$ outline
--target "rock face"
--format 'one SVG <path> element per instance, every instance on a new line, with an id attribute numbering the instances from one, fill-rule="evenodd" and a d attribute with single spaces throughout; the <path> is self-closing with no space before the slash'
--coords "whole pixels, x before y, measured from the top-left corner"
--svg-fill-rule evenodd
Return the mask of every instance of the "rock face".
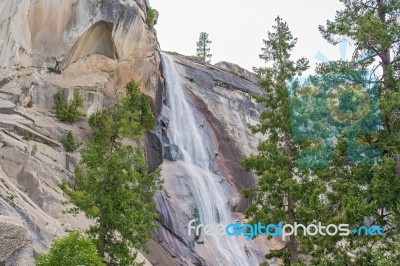
<path id="1" fill-rule="evenodd" d="M 20 247 L 9 247 L 14 250 L 30 249 L 31 253 L 36 255 L 48 249 L 54 237 L 64 235 L 65 231 L 85 229 L 91 224 L 81 214 L 76 217 L 62 213 L 65 209 L 61 202 L 68 200 L 66 196 L 58 186 L 62 180 L 72 181 L 74 169 L 79 159 L 78 152 L 66 152 L 60 140 L 69 130 L 73 131 L 80 146 L 90 137 L 90 129 L 84 116 L 75 124 L 61 123 L 55 116 L 54 94 L 60 90 L 65 100 L 71 100 L 76 92 L 84 98 L 84 106 L 81 111 L 86 117 L 110 105 L 125 93 L 124 85 L 131 79 L 136 80 L 150 99 L 156 114 L 160 112 L 163 93 L 163 82 L 158 44 L 155 30 L 146 25 L 146 12 L 149 7 L 148 1 L 142 0 L 16 0 L 0 0 L 0 215 L 20 220 L 30 239 L 30 243 Z M 154 155 L 154 160 L 149 165 L 150 170 L 156 168 L 161 161 Z M 158 139 L 148 137 L 147 142 L 148 146 L 157 145 Z M 13 263 L 11 265 L 34 265 L 33 261 L 26 260 L 23 264 Z M 17 261 L 19 255 L 7 254 L 7 258 Z M 7 245 L 7 238 L 0 238 L 0 247 Z"/>
<path id="2" fill-rule="evenodd" d="M 0 0 L 0 67 L 12 66 L 48 68 L 57 71 L 64 71 L 73 63 L 81 59 L 87 59 L 90 55 L 99 54 L 112 59 L 118 59 L 118 66 L 103 67 L 102 71 L 117 71 L 120 83 L 125 84 L 126 80 L 132 78 L 140 82 L 148 95 L 157 101 L 160 96 L 156 93 L 160 86 L 158 68 L 160 60 L 157 51 L 158 45 L 155 32 L 146 25 L 146 11 L 149 7 L 149 3 L 144 0 L 139 1 L 127 0 L 116 1 L 112 0 L 56 0 L 19 0 L 15 1 L 7 0 Z"/>
<path id="3" fill-rule="evenodd" d="M 191 60 L 183 56 L 176 56 L 174 59 L 177 65 L 177 69 L 180 75 L 187 80 L 186 86 L 196 100 L 197 108 L 207 119 L 211 123 L 218 134 L 218 139 L 221 147 L 229 146 L 229 142 L 239 146 L 235 148 L 236 158 L 231 158 L 233 162 L 237 163 L 243 155 L 249 155 L 255 150 L 258 142 L 263 136 L 259 135 L 254 136 L 249 130 L 248 125 L 255 125 L 259 119 L 259 115 L 262 110 L 262 106 L 258 104 L 251 98 L 251 94 L 259 95 L 263 91 L 257 86 L 254 74 L 233 64 L 224 62 L 219 63 L 214 66 Z"/>
<path id="4" fill-rule="evenodd" d="M 29 234 L 23 225 L 22 221 L 17 219 L 5 216 L 0 216 L 0 240 L 2 244 L 0 251 L 0 263 L 7 266 L 18 265 L 34 265 L 34 256 L 33 252 L 32 241 Z"/>
<path id="5" fill-rule="evenodd" d="M 224 61 L 220 62 L 219 62 L 214 65 L 216 67 L 224 70 L 230 73 L 243 78 L 256 84 L 257 80 L 255 73 L 253 73 L 247 70 L 242 68 L 239 66 L 235 64 Z"/>
<path id="6" fill-rule="evenodd" d="M 142 8 L 134 0 L 116 1 L 102 1 L 68 0 L 64 1 L 42 0 L 38 1 L 28 0 L 20 0 L 14 1 L 2 0 L 0 4 L 1 10 L 0 39 L 2 40 L 0 58 L 0 66 L 19 65 L 26 67 L 33 66 L 54 65 L 57 59 L 61 58 L 63 70 L 72 63 L 85 56 L 96 53 L 105 55 L 112 58 L 126 59 L 136 54 L 145 52 L 145 50 L 139 51 L 151 41 L 146 34 L 147 28 L 145 22 L 145 8 L 149 4 L 142 1 Z"/>
<path id="7" fill-rule="evenodd" d="M 192 217 L 193 198 L 185 181 L 189 171 L 181 162 L 182 154 L 180 148 L 171 141 L 168 131 L 169 118 L 160 52 L 155 30 L 146 25 L 146 14 L 150 5 L 146 0 L 0 0 L 0 248 L 0 265 L 34 265 L 33 256 L 48 250 L 54 237 L 61 236 L 68 230 L 85 230 L 91 223 L 81 214 L 76 217 L 62 213 L 65 208 L 61 203 L 69 199 L 58 186 L 62 180 L 73 182 L 73 173 L 79 158 L 79 152 L 66 152 L 60 140 L 69 131 L 73 131 L 80 146 L 91 136 L 86 117 L 112 104 L 124 94 L 124 86 L 131 79 L 136 80 L 150 100 L 159 123 L 154 131 L 147 134 L 145 142 L 149 170 L 154 170 L 161 164 L 166 187 L 155 196 L 162 226 L 149 244 L 152 253 L 145 256 L 156 265 L 203 265 L 208 262 L 207 257 L 196 252 L 195 240 L 187 235 L 185 225 Z M 202 126 L 210 129 L 208 137 L 215 157 L 215 178 L 221 178 L 221 187 L 231 195 L 228 203 L 239 218 L 247 203 L 240 195 L 241 188 L 254 185 L 254 177 L 244 172 L 239 161 L 254 150 L 260 137 L 251 135 L 247 125 L 256 123 L 261 109 L 250 97 L 251 93 L 259 94 L 262 90 L 255 84 L 254 75 L 233 64 L 223 62 L 213 66 L 192 61 L 184 57 L 173 57 L 179 73 L 185 81 L 185 86 L 200 117 L 204 118 Z M 86 115 L 73 124 L 62 123 L 55 117 L 54 95 L 59 90 L 66 100 L 71 100 L 76 92 L 84 98 L 84 106 L 80 111 Z M 258 239 L 253 251 L 263 256 L 270 243 Z"/>
<path id="8" fill-rule="evenodd" d="M 192 104 L 197 112 L 199 128 L 203 128 L 204 140 L 211 148 L 214 175 L 208 177 L 219 181 L 219 190 L 221 194 L 227 193 L 231 211 L 236 213 L 237 219 L 243 219 L 241 213 L 248 204 L 239 193 L 242 188 L 254 185 L 254 177 L 243 170 L 240 166 L 240 162 L 244 155 L 248 155 L 254 150 L 261 136 L 255 136 L 250 133 L 248 124 L 256 124 L 262 107 L 251 99 L 250 94 L 262 94 L 261 89 L 255 84 L 253 79 L 248 79 L 221 68 L 191 60 L 183 56 L 172 56 L 176 69 L 190 98 Z M 173 259 L 176 265 L 218 265 L 203 243 L 204 239 L 197 239 L 193 236 L 188 235 L 188 222 L 195 218 L 193 206 L 197 206 L 192 190 L 193 185 L 191 175 L 193 170 L 172 154 L 179 154 L 179 147 L 174 144 L 169 128 L 169 110 L 167 97 L 164 102 L 162 113 L 160 118 L 161 136 L 164 154 L 164 162 L 162 166 L 162 174 L 164 181 L 164 190 L 155 196 L 163 229 L 155 233 L 155 239 L 158 243 Z M 260 238 L 257 243 L 248 244 L 248 250 L 262 261 L 272 243 Z M 166 265 L 156 259 L 151 262 Z M 197 172 L 201 170 L 196 168 Z"/>

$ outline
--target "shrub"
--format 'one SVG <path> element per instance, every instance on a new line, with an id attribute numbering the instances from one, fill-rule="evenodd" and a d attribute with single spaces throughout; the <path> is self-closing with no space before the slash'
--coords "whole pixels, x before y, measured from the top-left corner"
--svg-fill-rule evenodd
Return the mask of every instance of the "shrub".
<path id="1" fill-rule="evenodd" d="M 75 136 L 72 131 L 68 131 L 63 137 L 61 140 L 61 144 L 62 143 L 64 147 L 67 152 L 72 152 L 77 149 L 78 146 L 77 143 Z"/>
<path id="2" fill-rule="evenodd" d="M 23 137 L 23 140 L 30 141 L 34 140 L 33 139 L 33 137 L 31 133 L 30 132 L 26 132 Z"/>
<path id="3" fill-rule="evenodd" d="M 38 150 L 38 148 L 36 144 L 34 144 L 32 148 L 31 153 L 32 156 L 36 154 Z"/>
<path id="4" fill-rule="evenodd" d="M 150 9 L 147 9 L 147 23 L 150 28 L 153 28 L 155 24 L 155 22 L 156 10 L 152 8 L 148 8 Z"/>
<path id="5" fill-rule="evenodd" d="M 102 266 L 106 264 L 104 264 L 99 256 L 95 245 L 92 241 L 76 232 L 73 232 L 68 235 L 64 237 L 56 239 L 52 244 L 51 248 L 47 254 L 40 254 L 37 259 L 36 264 L 38 266 L 52 266 L 56 265 L 61 266 L 84 265 Z"/>
<path id="6" fill-rule="evenodd" d="M 63 97 L 60 91 L 58 91 L 55 95 L 56 110 L 56 114 L 57 118 L 64 122 L 76 122 L 81 115 L 83 115 L 79 112 L 78 108 L 82 107 L 84 102 L 83 99 L 78 93 L 74 94 L 74 98 L 71 103 L 69 103 L 63 99 Z"/>
<path id="7" fill-rule="evenodd" d="M 181 56 L 183 55 L 179 53 L 174 51 L 165 51 L 165 53 L 176 56 Z"/>

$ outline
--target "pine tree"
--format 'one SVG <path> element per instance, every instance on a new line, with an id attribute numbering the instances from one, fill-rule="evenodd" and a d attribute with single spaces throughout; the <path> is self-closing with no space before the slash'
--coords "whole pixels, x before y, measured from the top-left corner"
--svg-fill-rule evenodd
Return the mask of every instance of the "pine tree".
<path id="1" fill-rule="evenodd" d="M 210 54 L 210 50 L 209 45 L 213 42 L 209 40 L 209 34 L 205 32 L 201 32 L 197 44 L 197 58 L 198 58 L 203 61 L 209 63 L 212 56 L 212 54 Z"/>
<path id="2" fill-rule="evenodd" d="M 255 221 L 260 221 L 264 224 L 276 223 L 280 221 L 291 224 L 303 219 L 296 214 L 296 209 L 302 206 L 301 202 L 306 195 L 302 195 L 302 191 L 306 185 L 308 172 L 296 169 L 296 158 L 300 148 L 292 142 L 289 103 L 288 86 L 287 82 L 308 68 L 308 61 L 304 58 L 294 61 L 290 60 L 291 53 L 297 41 L 292 35 L 286 23 L 278 16 L 272 32 L 268 32 L 268 39 L 263 41 L 266 47 L 262 48 L 263 54 L 259 57 L 268 63 L 272 63 L 271 67 L 255 69 L 259 80 L 259 84 L 263 89 L 265 94 L 255 98 L 260 103 L 265 104 L 266 109 L 261 113 L 260 122 L 257 126 L 250 127 L 253 133 L 261 133 L 269 139 L 259 142 L 258 149 L 258 154 L 245 158 L 242 163 L 246 170 L 253 170 L 259 177 L 256 188 L 245 190 L 243 195 L 251 199 L 251 203 L 245 214 Z M 298 241 L 295 236 L 291 236 L 287 241 L 284 249 L 271 252 L 267 258 L 280 257 L 288 264 L 299 261 L 299 252 Z"/>
<path id="3" fill-rule="evenodd" d="M 62 143 L 64 147 L 67 152 L 72 152 L 76 150 L 78 146 L 75 135 L 74 135 L 72 131 L 68 131 L 65 136 L 62 137 L 61 142 Z"/>
<path id="4" fill-rule="evenodd" d="M 62 93 L 59 91 L 55 94 L 56 116 L 60 121 L 73 123 L 77 121 L 78 119 L 82 114 L 78 109 L 84 105 L 84 101 L 82 97 L 81 97 L 79 93 L 74 94 L 74 96 L 73 100 L 69 103 L 63 99 Z"/>
<path id="5" fill-rule="evenodd" d="M 335 62 L 319 66 L 318 73 L 338 73 L 346 75 L 358 68 L 358 70 L 368 68 L 381 71 L 375 71 L 379 91 L 378 100 L 383 119 L 383 129 L 377 134 L 361 136 L 357 141 L 367 145 L 375 145 L 379 147 L 382 155 L 381 163 L 370 166 L 357 164 L 350 166 L 337 166 L 331 171 L 318 171 L 319 178 L 325 177 L 330 180 L 330 192 L 326 195 L 330 201 L 322 208 L 327 208 L 326 221 L 348 220 L 345 222 L 360 226 L 367 220 L 369 225 L 383 226 L 385 230 L 384 237 L 366 238 L 341 238 L 321 240 L 325 245 L 319 248 L 320 259 L 316 264 L 323 262 L 332 265 L 397 265 L 399 259 L 400 221 L 400 201 L 398 197 L 400 190 L 400 114 L 400 81 L 399 77 L 400 63 L 400 3 L 396 0 L 340 0 L 344 5 L 344 9 L 337 12 L 335 19 L 327 22 L 326 26 L 320 26 L 320 30 L 324 38 L 332 44 L 336 44 L 343 38 L 348 39 L 356 48 L 351 62 Z M 338 142 L 336 163 L 344 164 L 348 143 L 342 139 Z M 349 258 L 348 252 L 354 253 L 355 258 Z"/>
<path id="6" fill-rule="evenodd" d="M 128 95 L 112 107 L 92 115 L 88 120 L 93 132 L 93 139 L 80 151 L 82 158 L 81 164 L 76 171 L 76 181 L 72 189 L 64 185 L 64 189 L 71 198 L 71 202 L 85 212 L 87 217 L 94 220 L 94 225 L 90 227 L 88 232 L 92 239 L 96 242 L 100 255 L 108 265 L 133 265 L 136 254 L 131 250 L 144 248 L 146 243 L 151 237 L 150 230 L 155 227 L 156 214 L 154 205 L 151 200 L 160 185 L 158 181 L 159 171 L 148 173 L 146 165 L 146 159 L 141 149 L 129 144 L 129 139 L 139 140 L 144 132 L 152 128 L 156 122 L 147 100 L 139 91 L 137 84 L 131 80 L 126 87 Z"/>
<path id="7" fill-rule="evenodd" d="M 344 37 L 354 42 L 356 50 L 354 54 L 353 61 L 359 61 L 362 59 L 366 65 L 374 65 L 375 60 L 379 60 L 379 64 L 374 69 L 380 68 L 382 74 L 375 72 L 378 77 L 380 89 L 380 107 L 383 114 L 383 119 L 385 130 L 380 137 L 379 145 L 382 147 L 383 152 L 396 161 L 396 174 L 400 179 L 400 140 L 399 142 L 400 118 L 399 114 L 400 110 L 399 100 L 400 98 L 400 83 L 399 79 L 400 63 L 400 3 L 396 0 L 341 0 L 345 8 L 337 13 L 334 21 L 327 21 L 327 27 L 320 26 L 320 30 L 324 38 L 332 44 L 336 44 Z M 368 58 L 363 58 L 367 54 Z"/>

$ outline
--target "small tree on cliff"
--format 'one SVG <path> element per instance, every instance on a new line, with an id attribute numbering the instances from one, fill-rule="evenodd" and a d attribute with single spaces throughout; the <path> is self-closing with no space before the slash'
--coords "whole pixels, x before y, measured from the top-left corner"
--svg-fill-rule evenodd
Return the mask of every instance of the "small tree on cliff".
<path id="1" fill-rule="evenodd" d="M 39 255 L 36 262 L 36 266 L 52 266 L 56 265 L 60 266 L 83 265 L 102 266 L 106 266 L 102 261 L 94 244 L 91 240 L 77 232 L 72 232 L 66 236 L 54 240 L 48 253 Z"/>
<path id="2" fill-rule="evenodd" d="M 252 201 L 245 214 L 255 221 L 260 221 L 264 224 L 276 223 L 280 221 L 291 224 L 299 221 L 296 211 L 305 195 L 301 192 L 302 188 L 307 182 L 302 179 L 306 179 L 307 173 L 296 170 L 295 159 L 300 147 L 292 142 L 287 79 L 292 80 L 295 76 L 308 68 L 308 60 L 304 58 L 293 62 L 290 58 L 292 49 L 295 47 L 296 41 L 293 37 L 286 23 L 278 17 L 273 27 L 274 31 L 268 33 L 268 39 L 263 41 L 265 45 L 259 58 L 272 63 L 271 67 L 255 69 L 259 80 L 259 84 L 266 94 L 256 97 L 257 102 L 265 104 L 266 109 L 262 112 L 259 125 L 251 127 L 253 133 L 261 133 L 267 136 L 269 140 L 261 141 L 258 146 L 258 154 L 245 158 L 242 163 L 246 170 L 252 170 L 260 177 L 255 189 L 244 190 L 244 195 Z M 273 251 L 266 257 L 279 257 L 283 259 L 286 265 L 299 261 L 299 253 L 298 242 L 296 236 L 290 236 L 284 249 Z"/>
<path id="3" fill-rule="evenodd" d="M 146 97 L 141 94 L 136 83 L 132 81 L 126 85 L 127 96 L 111 108 L 97 113 L 90 117 L 89 122 L 93 132 L 93 138 L 81 152 L 82 159 L 81 166 L 76 171 L 76 181 L 73 188 L 69 188 L 64 184 L 63 189 L 71 198 L 71 202 L 85 212 L 87 218 L 94 219 L 95 223 L 87 232 L 97 245 L 100 255 L 108 265 L 135 265 L 134 260 L 136 256 L 132 249 L 144 248 L 145 244 L 151 236 L 150 231 L 155 225 L 154 221 L 156 217 L 155 207 L 151 200 L 159 186 L 157 179 L 159 175 L 158 171 L 151 174 L 147 173 L 146 160 L 141 149 L 127 144 L 129 138 L 139 140 L 143 133 L 154 126 L 155 120 Z"/>
<path id="4" fill-rule="evenodd" d="M 211 61 L 209 60 L 212 56 L 212 54 L 210 54 L 210 49 L 209 45 L 213 42 L 209 40 L 209 34 L 205 32 L 201 32 L 197 44 L 197 52 L 196 56 L 201 60 L 208 63 Z"/>

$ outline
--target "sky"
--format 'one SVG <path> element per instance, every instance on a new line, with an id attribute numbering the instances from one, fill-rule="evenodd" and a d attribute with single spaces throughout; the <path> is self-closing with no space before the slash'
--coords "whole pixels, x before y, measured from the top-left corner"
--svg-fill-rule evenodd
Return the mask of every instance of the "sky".
<path id="1" fill-rule="evenodd" d="M 318 29 L 319 24 L 325 25 L 327 19 L 333 19 L 337 10 L 342 9 L 342 4 L 337 0 L 281 0 L 277 1 L 259 0 L 249 0 L 245 1 L 231 0 L 150 0 L 151 6 L 158 10 L 160 14 L 156 28 L 161 49 L 165 51 L 174 51 L 186 55 L 196 55 L 196 44 L 200 32 L 207 32 L 212 43 L 210 47 L 212 55 L 212 64 L 222 61 L 227 61 L 237 64 L 246 69 L 250 70 L 254 67 L 266 66 L 263 60 L 259 59 L 259 55 L 263 46 L 263 41 L 267 36 L 267 32 L 271 30 L 275 19 L 278 15 L 286 21 L 294 37 L 298 38 L 297 45 L 293 52 L 293 59 L 304 57 L 309 58 L 311 68 L 309 74 L 313 71 L 316 63 L 320 61 L 315 58 L 318 51 L 331 60 L 336 60 L 340 58 L 340 51 L 338 46 L 333 46 L 323 39 Z"/>

